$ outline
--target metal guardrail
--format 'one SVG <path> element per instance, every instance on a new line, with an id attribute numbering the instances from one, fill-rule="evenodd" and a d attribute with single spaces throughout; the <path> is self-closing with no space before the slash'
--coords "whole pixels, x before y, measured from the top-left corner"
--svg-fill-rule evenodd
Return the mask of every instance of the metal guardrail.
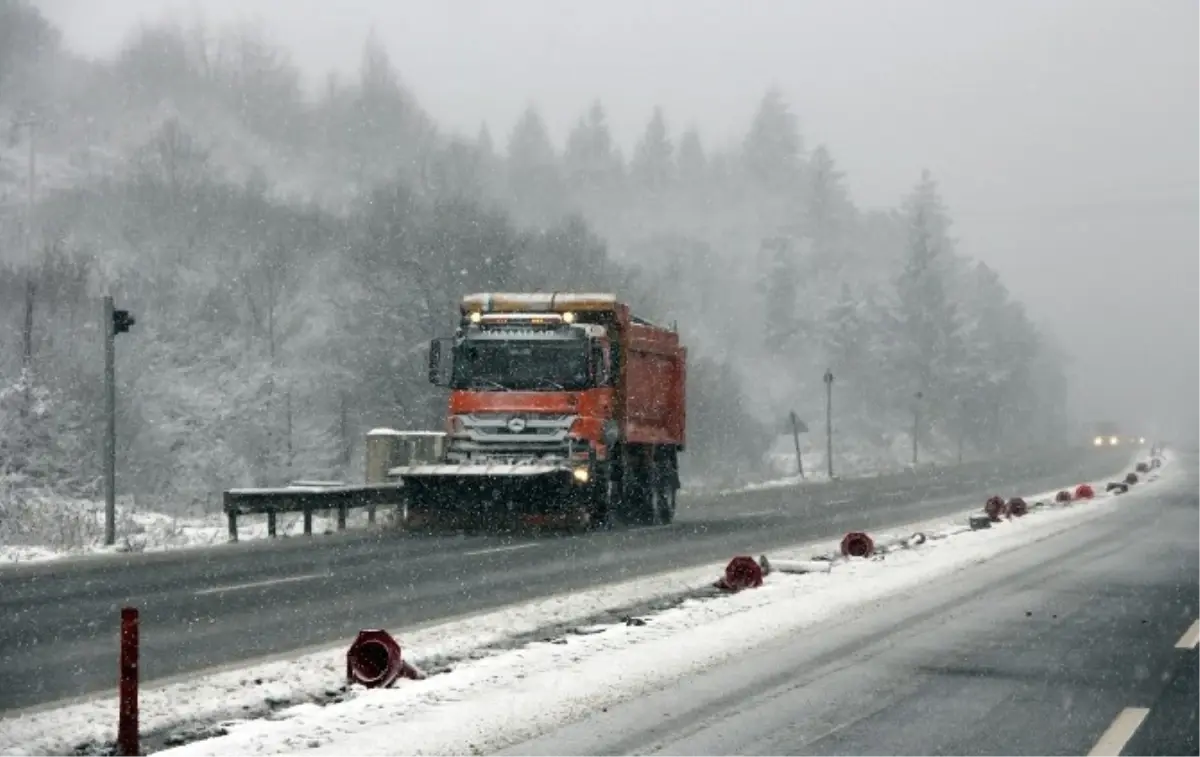
<path id="1" fill-rule="evenodd" d="M 337 481 L 295 481 L 285 488 L 247 488 L 227 490 L 223 495 L 223 508 L 228 520 L 229 542 L 238 542 L 238 515 L 267 514 L 268 537 L 277 537 L 277 514 L 296 512 L 303 513 L 304 535 L 312 535 L 312 512 L 337 509 L 337 531 L 345 530 L 349 509 L 367 507 L 369 524 L 375 524 L 377 506 L 402 505 L 404 501 L 402 484 L 388 478 L 387 471 L 398 465 L 441 459 L 446 433 L 431 431 L 399 431 L 387 428 L 378 428 L 367 433 L 365 485 L 347 485 Z"/>
<path id="2" fill-rule="evenodd" d="M 374 524 L 377 506 L 398 505 L 403 503 L 403 487 L 399 484 L 368 484 L 352 486 L 307 486 L 295 485 L 281 488 L 235 489 L 224 492 L 223 505 L 228 521 L 229 542 L 238 542 L 238 515 L 267 514 L 268 537 L 277 536 L 277 517 L 278 513 L 303 512 L 304 535 L 312 535 L 312 519 L 314 511 L 337 509 L 337 531 L 345 531 L 348 512 L 351 508 L 367 507 L 368 522 Z"/>

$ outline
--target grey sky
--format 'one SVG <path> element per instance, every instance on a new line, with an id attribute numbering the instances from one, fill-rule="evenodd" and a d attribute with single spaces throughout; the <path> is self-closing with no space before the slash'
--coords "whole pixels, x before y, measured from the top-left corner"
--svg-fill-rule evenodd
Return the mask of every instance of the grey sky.
<path id="1" fill-rule="evenodd" d="M 1076 359 L 1076 396 L 1084 412 L 1172 425 L 1170 433 L 1195 435 L 1200 419 L 1200 284 L 1197 5 L 1193 0 L 902 0 L 759 0 L 751 4 L 716 0 L 502 0 L 338 0 L 43 0 L 42 7 L 65 30 L 70 46 L 94 54 L 109 53 L 138 21 L 173 13 L 215 21 L 258 19 L 314 78 L 328 69 L 354 70 L 365 34 L 373 27 L 424 106 L 443 124 L 472 134 L 485 119 L 501 143 L 523 106 L 537 102 L 559 138 L 594 97 L 605 102 L 617 137 L 628 150 L 655 104 L 662 104 L 674 129 L 697 123 L 711 145 L 737 140 L 766 86 L 779 84 L 798 113 L 808 144 L 828 143 L 862 206 L 893 204 L 927 166 L 941 182 L 963 251 L 998 267 L 1015 293 L 1064 340 Z"/>

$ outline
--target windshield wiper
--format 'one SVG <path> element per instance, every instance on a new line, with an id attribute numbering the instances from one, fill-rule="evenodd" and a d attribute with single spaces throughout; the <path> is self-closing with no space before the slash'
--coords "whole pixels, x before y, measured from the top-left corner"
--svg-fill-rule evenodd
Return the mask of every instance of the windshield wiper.
<path id="1" fill-rule="evenodd" d="M 477 384 L 485 384 L 503 391 L 512 391 L 511 389 L 495 381 L 489 379 L 478 377 L 473 377 L 470 381 L 471 386 L 473 387 Z"/>
<path id="2" fill-rule="evenodd" d="M 560 391 L 566 391 L 565 386 L 549 379 L 544 377 L 538 377 L 534 380 L 547 384 L 548 384 Z"/>

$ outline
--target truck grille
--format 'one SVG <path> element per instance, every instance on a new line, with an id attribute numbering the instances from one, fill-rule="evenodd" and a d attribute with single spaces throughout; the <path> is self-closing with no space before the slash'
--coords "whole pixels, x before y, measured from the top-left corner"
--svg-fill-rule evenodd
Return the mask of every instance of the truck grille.
<path id="1" fill-rule="evenodd" d="M 541 458 L 568 458 L 570 450 L 569 432 L 577 417 L 573 415 L 535 415 L 500 413 L 458 415 L 457 419 L 462 425 L 461 430 L 455 432 L 450 442 L 447 456 L 450 461 L 461 462 L 478 459 L 514 461 Z M 517 423 L 513 423 L 514 418 L 520 419 Z"/>

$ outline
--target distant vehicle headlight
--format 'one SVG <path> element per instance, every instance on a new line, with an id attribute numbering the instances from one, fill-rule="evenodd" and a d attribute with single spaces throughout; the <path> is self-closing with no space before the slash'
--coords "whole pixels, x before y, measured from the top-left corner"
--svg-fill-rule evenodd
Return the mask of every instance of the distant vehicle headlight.
<path id="1" fill-rule="evenodd" d="M 1104 442 L 1103 438 L 1099 436 L 1097 436 L 1094 440 L 1094 446 L 1102 446 Z"/>
<path id="2" fill-rule="evenodd" d="M 1110 446 L 1116 446 L 1119 442 L 1119 438 L 1115 436 L 1113 436 L 1109 438 L 1109 442 Z"/>
<path id="3" fill-rule="evenodd" d="M 1146 439 L 1143 437 L 1139 437 L 1139 444 L 1144 444 L 1146 443 Z"/>

